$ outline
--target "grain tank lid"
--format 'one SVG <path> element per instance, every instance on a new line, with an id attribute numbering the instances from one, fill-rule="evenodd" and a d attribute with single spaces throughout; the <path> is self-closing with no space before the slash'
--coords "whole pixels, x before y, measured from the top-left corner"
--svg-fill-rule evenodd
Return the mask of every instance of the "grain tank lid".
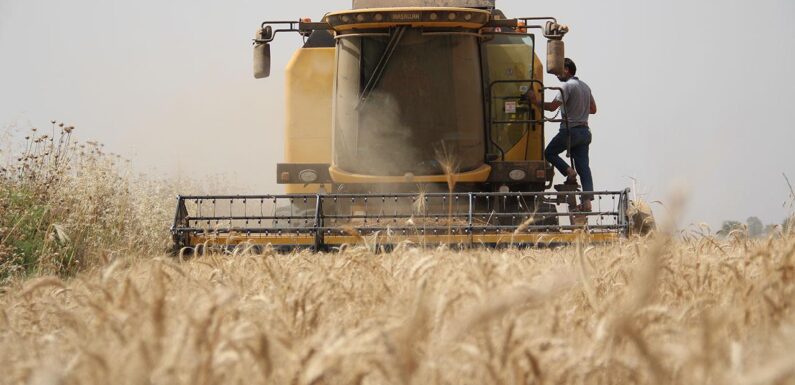
<path id="1" fill-rule="evenodd" d="M 416 7 L 447 7 L 470 8 L 477 8 L 494 9 L 496 0 L 353 0 L 353 9 L 376 8 L 393 8 L 397 7 L 401 8 Z"/>

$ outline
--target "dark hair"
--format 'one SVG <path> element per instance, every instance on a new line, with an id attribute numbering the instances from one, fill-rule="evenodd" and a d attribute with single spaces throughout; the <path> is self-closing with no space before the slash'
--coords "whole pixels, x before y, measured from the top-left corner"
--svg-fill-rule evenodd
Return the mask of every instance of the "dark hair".
<path id="1" fill-rule="evenodd" d="M 576 65 L 571 59 L 567 58 L 565 58 L 564 63 L 564 68 L 568 69 L 570 73 L 572 76 L 576 75 L 577 69 Z"/>

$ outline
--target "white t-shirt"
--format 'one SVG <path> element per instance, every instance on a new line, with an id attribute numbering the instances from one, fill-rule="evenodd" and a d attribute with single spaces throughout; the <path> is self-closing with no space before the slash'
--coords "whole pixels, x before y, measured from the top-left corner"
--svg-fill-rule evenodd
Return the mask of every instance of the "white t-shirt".
<path id="1" fill-rule="evenodd" d="M 591 89 L 587 84 L 576 77 L 573 77 L 562 84 L 563 95 L 559 92 L 555 99 L 562 103 L 561 108 L 562 115 L 568 117 L 568 128 L 572 128 L 582 126 L 588 126 L 588 120 L 590 113 L 590 107 L 592 98 Z M 565 122 L 561 122 L 561 128 L 566 128 Z M 565 104 L 562 96 L 565 95 Z"/>

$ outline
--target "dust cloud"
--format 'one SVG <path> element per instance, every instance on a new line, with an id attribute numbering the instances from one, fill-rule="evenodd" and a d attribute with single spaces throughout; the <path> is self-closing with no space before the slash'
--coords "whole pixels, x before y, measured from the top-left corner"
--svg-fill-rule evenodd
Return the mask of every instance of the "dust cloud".
<path id="1" fill-rule="evenodd" d="M 364 102 L 353 107 L 358 113 L 359 122 L 357 132 L 352 134 L 357 136 L 344 145 L 346 151 L 354 152 L 359 160 L 357 167 L 359 172 L 373 175 L 391 175 L 396 176 L 415 173 L 417 164 L 422 158 L 416 147 L 418 138 L 413 134 L 413 130 L 402 123 L 402 114 L 397 100 L 390 94 L 378 92 L 373 94 Z"/>

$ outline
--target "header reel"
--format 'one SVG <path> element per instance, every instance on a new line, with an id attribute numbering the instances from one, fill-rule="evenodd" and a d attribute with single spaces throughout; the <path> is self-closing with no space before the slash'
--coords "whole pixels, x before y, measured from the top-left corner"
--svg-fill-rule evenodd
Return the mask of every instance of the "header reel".
<path id="1" fill-rule="evenodd" d="M 629 190 L 609 192 L 594 192 L 594 212 L 558 212 L 556 207 L 568 204 L 583 194 L 582 192 L 504 193 L 332 194 L 240 196 L 179 196 L 172 232 L 176 251 L 202 251 L 213 248 L 228 249 L 246 245 L 258 248 L 272 247 L 282 250 L 309 249 L 317 251 L 331 251 L 348 245 L 367 244 L 389 249 L 403 243 L 425 246 L 446 245 L 463 248 L 483 245 L 495 247 L 513 246 L 518 247 L 552 246 L 577 242 L 612 242 L 627 236 L 633 228 L 627 215 Z"/>

